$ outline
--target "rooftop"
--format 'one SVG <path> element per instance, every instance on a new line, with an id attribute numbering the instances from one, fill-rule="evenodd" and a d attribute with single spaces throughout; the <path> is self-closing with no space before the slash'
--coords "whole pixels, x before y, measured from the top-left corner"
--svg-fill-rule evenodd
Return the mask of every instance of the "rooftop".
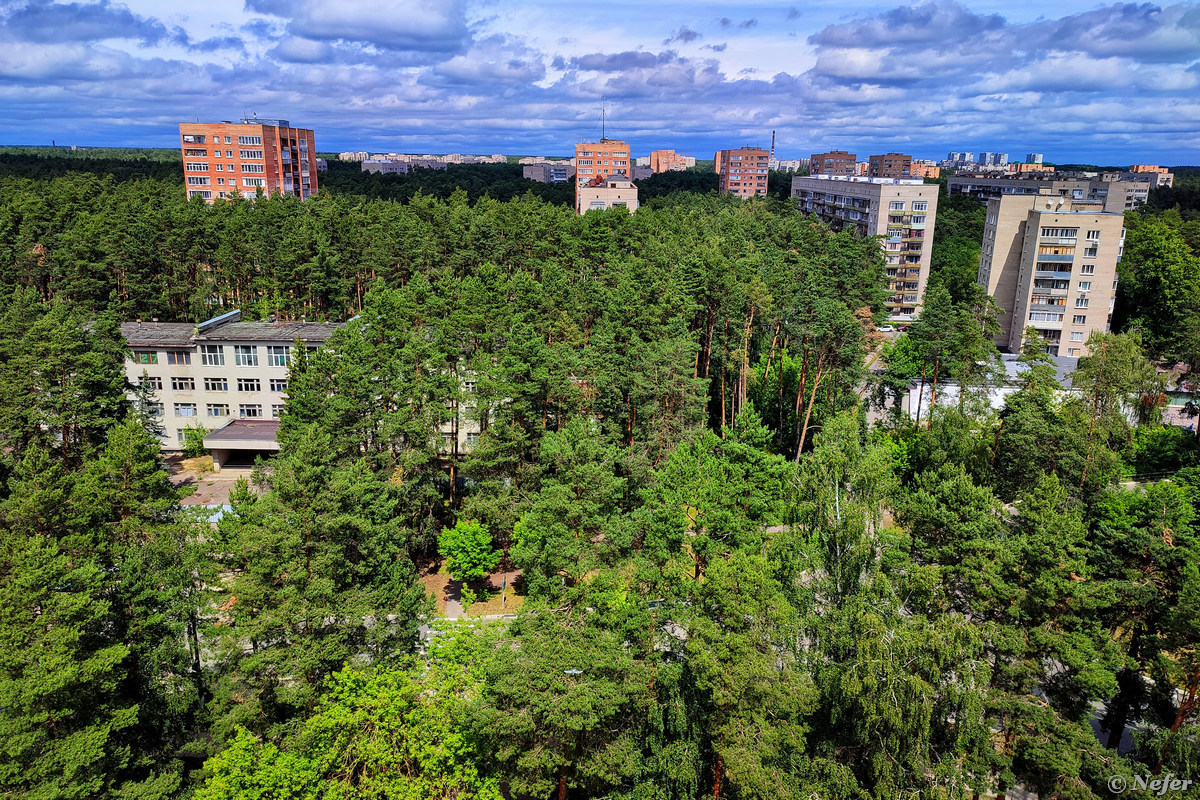
<path id="1" fill-rule="evenodd" d="M 190 347 L 196 326 L 192 323 L 168 323 L 135 321 L 121 324 L 121 332 L 131 347 L 148 347 L 152 346 L 173 347 Z"/>
<path id="2" fill-rule="evenodd" d="M 849 176 L 822 174 L 794 177 L 793 181 L 811 180 L 830 181 L 884 185 L 910 185 L 914 186 L 925 185 L 924 179 L 906 179 L 876 178 L 855 175 Z"/>
<path id="3" fill-rule="evenodd" d="M 322 323 L 298 321 L 258 322 L 241 322 L 241 312 L 236 310 L 200 323 L 168 323 L 136 321 L 121 323 L 121 331 L 131 348 L 144 347 L 184 348 L 193 346 L 197 341 L 230 341 L 290 343 L 298 339 L 304 342 L 324 343 L 342 325 L 335 323 Z"/>
<path id="4" fill-rule="evenodd" d="M 277 436 L 280 425 L 279 420 L 260 420 L 234 419 L 222 427 L 204 436 L 204 446 L 209 449 L 228 449 L 239 446 L 244 447 L 249 444 L 261 445 L 263 449 L 277 449 Z"/>

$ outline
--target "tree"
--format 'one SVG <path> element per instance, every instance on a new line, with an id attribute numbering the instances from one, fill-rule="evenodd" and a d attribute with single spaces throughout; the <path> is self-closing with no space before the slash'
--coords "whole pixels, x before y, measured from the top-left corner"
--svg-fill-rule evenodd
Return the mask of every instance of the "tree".
<path id="1" fill-rule="evenodd" d="M 460 581 L 469 582 L 481 580 L 489 575 L 499 562 L 501 554 L 492 547 L 492 539 L 485 526 L 474 520 L 459 519 L 453 527 L 443 529 L 439 537 L 439 552 L 446 560 L 446 566 L 452 578 Z"/>

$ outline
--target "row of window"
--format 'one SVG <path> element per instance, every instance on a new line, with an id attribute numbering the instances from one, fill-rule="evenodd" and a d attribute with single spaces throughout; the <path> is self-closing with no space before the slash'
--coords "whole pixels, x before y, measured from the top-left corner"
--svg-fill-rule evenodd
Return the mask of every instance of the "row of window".
<path id="1" fill-rule="evenodd" d="M 1040 236 L 1048 238 L 1076 238 L 1078 233 L 1078 228 L 1073 228 L 1042 227 Z"/>
<path id="2" fill-rule="evenodd" d="M 262 384 L 261 379 L 255 378 L 236 378 L 236 387 L 239 392 L 260 392 Z M 196 379 L 191 377 L 172 377 L 170 380 L 172 391 L 194 391 L 196 387 Z M 228 378 L 203 378 L 204 390 L 212 392 L 223 392 L 228 391 L 229 385 Z M 164 382 L 160 376 L 142 376 L 139 381 L 142 385 L 148 385 L 155 390 L 162 391 Z M 286 392 L 288 383 L 286 379 L 272 379 L 267 380 L 271 392 Z"/>
<path id="3" fill-rule="evenodd" d="M 248 419 L 259 419 L 264 417 L 262 404 L 239 404 L 238 409 L 239 418 Z M 174 403 L 173 408 L 175 417 L 198 417 L 198 407 L 196 403 Z M 230 406 L 226 404 L 206 403 L 206 413 L 208 417 L 221 418 L 230 416 Z M 280 418 L 284 410 L 284 404 L 272 404 L 270 408 L 271 418 Z M 160 412 L 161 406 L 154 409 L 156 415 Z"/>
<path id="4" fill-rule="evenodd" d="M 185 170 L 192 172 L 209 172 L 209 162 L 185 162 Z M 261 164 L 247 164 L 241 164 L 241 171 L 244 173 L 250 173 L 261 174 L 265 172 L 265 166 Z M 224 172 L 226 164 L 216 163 L 214 172 Z M 228 164 L 228 172 L 235 172 L 233 164 Z"/>
<path id="5" fill-rule="evenodd" d="M 235 365 L 240 366 L 259 367 L 258 345 L 234 345 Z M 201 354 L 201 363 L 205 366 L 225 366 L 225 346 L 206 344 L 200 346 Z M 267 366 L 276 367 L 287 367 L 290 363 L 290 347 L 282 345 L 267 345 Z M 167 365 L 191 365 L 191 353 L 186 351 L 167 351 Z M 159 364 L 159 355 L 158 351 L 135 351 L 134 357 L 138 364 Z"/>
<path id="6" fill-rule="evenodd" d="M 913 201 L 912 206 L 912 211 L 917 212 L 927 212 L 928 208 L 928 201 Z M 904 211 L 906 207 L 905 201 L 889 201 L 889 211 Z"/>

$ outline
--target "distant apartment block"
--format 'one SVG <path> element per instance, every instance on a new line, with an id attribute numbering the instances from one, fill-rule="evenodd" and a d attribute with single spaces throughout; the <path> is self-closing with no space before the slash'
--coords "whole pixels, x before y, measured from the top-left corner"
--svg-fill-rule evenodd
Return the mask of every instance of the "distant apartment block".
<path id="1" fill-rule="evenodd" d="M 447 164 L 441 160 L 422 158 L 396 159 L 373 159 L 363 160 L 361 167 L 361 172 L 391 174 L 406 174 L 415 169 L 426 169 L 443 170 L 447 169 Z"/>
<path id="2" fill-rule="evenodd" d="M 723 194 L 730 194 L 745 198 L 759 196 L 766 196 L 769 170 L 769 153 L 766 149 L 751 147 L 718 151 L 716 162 L 720 162 L 719 179 L 719 191 Z"/>
<path id="3" fill-rule="evenodd" d="M 1109 331 L 1117 281 L 1117 266 L 1124 244 L 1123 212 L 1103 210 L 1103 203 L 1045 194 L 1035 195 L 1002 195 L 988 200 L 978 281 L 1007 313 L 1001 316 L 1001 331 L 996 344 L 1014 354 L 1022 349 L 1025 327 L 1033 327 L 1048 343 L 1049 354 L 1076 357 L 1088 355 L 1086 341 L 1091 333 Z"/>
<path id="4" fill-rule="evenodd" d="M 1174 178 L 1170 174 L 1122 172 L 1096 173 L 1049 173 L 1022 174 L 1018 177 L 982 175 L 975 174 L 951 176 L 947 181 L 949 194 L 970 194 L 984 200 L 1011 194 L 1020 195 L 1046 194 L 1078 201 L 1090 201 L 1102 203 L 1104 211 L 1121 212 L 1132 209 L 1147 201 L 1150 190 L 1161 184 L 1162 178 Z"/>
<path id="5" fill-rule="evenodd" d="M 673 171 L 682 171 L 695 166 L 695 158 L 677 154 L 675 150 L 657 150 L 650 153 L 647 164 L 643 165 L 639 163 L 639 166 L 649 166 L 654 173 Z"/>
<path id="6" fill-rule="evenodd" d="M 642 156 L 634 158 L 634 166 L 649 167 L 650 165 L 650 156 Z"/>
<path id="7" fill-rule="evenodd" d="M 522 173 L 524 178 L 544 183 L 560 183 L 573 181 L 575 173 L 575 167 L 568 161 L 545 161 L 538 163 L 522 166 Z"/>
<path id="8" fill-rule="evenodd" d="M 772 170 L 788 172 L 797 172 L 809 169 L 810 163 L 810 159 L 771 159 L 768 166 Z"/>
<path id="9" fill-rule="evenodd" d="M 997 167 L 1007 166 L 1009 159 L 1008 153 L 984 152 L 978 153 L 978 164 Z"/>
<path id="10" fill-rule="evenodd" d="M 886 154 L 868 156 L 868 176 L 874 178 L 901 179 L 907 179 L 911 178 L 912 156 L 896 153 L 888 153 Z"/>
<path id="11" fill-rule="evenodd" d="M 349 151 L 339 153 L 338 158 L 342 161 L 363 161 L 369 158 L 370 154 L 364 151 Z"/>
<path id="12" fill-rule="evenodd" d="M 1027 153 L 1024 160 L 1025 164 L 1034 164 L 1041 165 L 1043 162 L 1043 153 Z"/>
<path id="13" fill-rule="evenodd" d="M 584 205 L 581 196 L 582 189 L 597 178 L 606 178 L 617 173 L 629 178 L 632 166 L 628 144 L 622 140 L 602 138 L 599 142 L 577 144 L 575 148 L 575 202 L 576 212 L 581 214 L 588 210 L 588 206 Z"/>
<path id="14" fill-rule="evenodd" d="M 926 179 L 924 178 L 936 179 L 940 177 L 941 171 L 941 167 L 935 162 L 931 160 L 927 160 L 913 159 L 911 167 L 911 177 L 915 179 Z"/>
<path id="15" fill-rule="evenodd" d="M 318 177 L 315 162 L 316 145 L 313 130 L 291 127 L 288 121 L 250 118 L 237 123 L 226 121 L 218 123 L 183 123 L 179 125 L 180 143 L 184 164 L 185 185 L 189 198 L 200 197 L 210 203 L 217 199 L 240 196 L 253 200 L 260 190 L 265 195 L 287 194 L 305 199 L 318 191 Z"/>
<path id="16" fill-rule="evenodd" d="M 638 209 L 638 190 L 629 177 L 621 172 L 610 176 L 595 176 L 584 185 L 577 187 L 577 213 L 584 214 L 589 211 L 623 207 L 632 212 Z"/>
<path id="17" fill-rule="evenodd" d="M 810 175 L 821 175 L 850 176 L 856 174 L 857 155 L 846 151 L 831 151 L 826 153 L 813 153 L 810 158 Z"/>
<path id="18" fill-rule="evenodd" d="M 268 421 L 280 419 L 286 398 L 288 373 L 296 341 L 312 349 L 326 341 L 339 326 L 334 324 L 295 322 L 242 322 L 239 310 L 199 323 L 126 322 L 120 328 L 131 349 L 126 364 L 126 376 L 133 385 L 145 380 L 150 383 L 166 434 L 162 445 L 167 449 L 183 446 L 185 428 L 201 426 L 211 431 L 224 426 L 232 420 Z"/>
<path id="19" fill-rule="evenodd" d="M 1173 174 L 1165 167 L 1161 167 L 1157 165 L 1150 165 L 1141 164 L 1130 166 L 1128 172 L 1132 175 L 1148 175 L 1154 183 L 1155 188 L 1160 187 L 1169 187 L 1173 186 Z"/>
<path id="20" fill-rule="evenodd" d="M 1054 166 L 1036 163 L 1014 163 L 1009 165 L 1013 173 L 1018 175 L 1040 173 L 1052 173 L 1056 171 Z"/>
<path id="21" fill-rule="evenodd" d="M 800 210 L 816 215 L 835 230 L 850 229 L 860 236 L 882 236 L 888 285 L 891 292 L 886 301 L 889 318 L 896 321 L 910 320 L 919 314 L 929 271 L 937 209 L 938 186 L 918 180 L 879 179 L 823 175 L 792 178 L 791 196 L 798 201 Z"/>

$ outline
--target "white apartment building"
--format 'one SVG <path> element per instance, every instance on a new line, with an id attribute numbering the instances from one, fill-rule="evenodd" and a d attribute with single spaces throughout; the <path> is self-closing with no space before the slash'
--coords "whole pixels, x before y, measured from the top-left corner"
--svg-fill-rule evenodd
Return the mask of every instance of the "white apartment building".
<path id="1" fill-rule="evenodd" d="M 326 323 L 286 322 L 241 322 L 241 311 L 233 311 L 199 324 L 185 323 L 130 322 L 120 325 L 131 351 L 125 366 L 128 380 L 134 384 L 147 380 L 152 386 L 166 432 L 162 447 L 176 450 L 183 445 L 185 428 L 202 426 L 211 432 L 235 420 L 279 421 L 286 399 L 288 371 L 296 341 L 313 350 L 328 339 L 339 326 Z"/>
<path id="2" fill-rule="evenodd" d="M 858 236 L 882 236 L 890 294 L 886 302 L 890 321 L 910 321 L 918 315 L 929 273 L 938 197 L 938 185 L 912 179 L 896 179 L 819 175 L 793 178 L 791 196 L 798 201 L 800 210 L 817 216 L 836 230 L 851 228 Z"/>
<path id="3" fill-rule="evenodd" d="M 977 280 L 1006 312 L 1000 319 L 1002 331 L 996 344 L 1013 353 L 1021 351 L 1025 327 L 1033 327 L 1049 342 L 1048 353 L 1057 356 L 1079 357 L 1088 355 L 1086 342 L 1092 331 L 1109 332 L 1117 282 L 1117 265 L 1124 247 L 1123 213 L 1104 211 L 1100 201 L 1080 201 L 1049 195 L 1007 195 L 989 200 Z"/>

